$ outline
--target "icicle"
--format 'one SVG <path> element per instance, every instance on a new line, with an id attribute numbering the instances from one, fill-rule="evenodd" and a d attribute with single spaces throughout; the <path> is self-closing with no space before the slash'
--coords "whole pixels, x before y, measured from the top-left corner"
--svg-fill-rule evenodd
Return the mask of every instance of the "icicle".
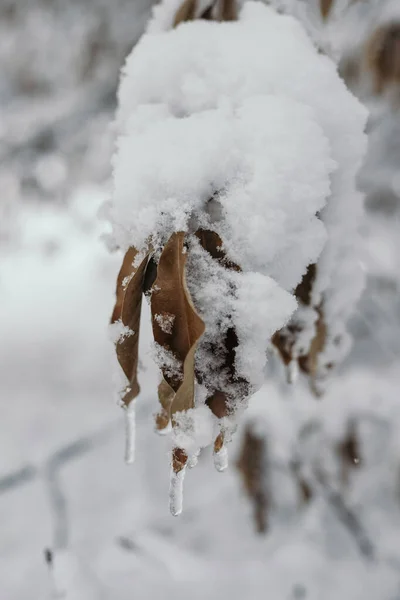
<path id="1" fill-rule="evenodd" d="M 228 452 L 227 448 L 224 444 L 219 451 L 213 453 L 214 463 L 215 467 L 217 471 L 222 472 L 226 470 L 228 466 Z"/>
<path id="2" fill-rule="evenodd" d="M 299 375 L 299 367 L 298 363 L 297 358 L 293 358 L 289 363 L 287 366 L 287 382 L 290 384 L 294 384 L 297 382 Z"/>
<path id="3" fill-rule="evenodd" d="M 174 448 L 172 454 L 172 463 L 170 479 L 169 500 L 170 511 L 173 516 L 181 515 L 183 503 L 183 481 L 185 476 L 187 461 L 188 463 L 188 457 L 185 451 L 179 448 Z"/>
<path id="4" fill-rule="evenodd" d="M 186 468 L 186 466 L 177 473 L 171 468 L 171 473 L 169 495 L 169 501 L 170 511 L 173 516 L 177 516 L 181 514 L 183 505 L 183 482 L 185 474 Z"/>
<path id="5" fill-rule="evenodd" d="M 128 464 L 132 464 L 135 459 L 135 409 L 134 402 L 132 401 L 125 410 L 125 422 L 126 434 L 125 457 L 125 462 Z"/>
<path id="6" fill-rule="evenodd" d="M 197 450 L 197 451 L 192 454 L 188 460 L 188 468 L 191 469 L 195 467 L 197 465 L 199 456 L 200 454 L 200 449 Z"/>

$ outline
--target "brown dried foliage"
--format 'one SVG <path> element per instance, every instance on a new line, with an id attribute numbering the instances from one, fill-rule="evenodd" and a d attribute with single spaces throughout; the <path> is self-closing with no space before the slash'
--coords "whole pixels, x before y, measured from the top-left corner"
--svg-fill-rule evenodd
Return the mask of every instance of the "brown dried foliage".
<path id="1" fill-rule="evenodd" d="M 333 4 L 333 0 L 320 0 L 320 7 L 321 13 L 324 19 L 328 19 Z"/>
<path id="2" fill-rule="evenodd" d="M 137 379 L 139 339 L 140 319 L 141 312 L 143 283 L 149 257 L 147 254 L 136 269 L 133 266 L 133 261 L 137 254 L 136 250 L 132 248 L 126 253 L 118 278 L 117 283 L 116 304 L 113 311 L 112 318 L 113 324 L 120 318 L 123 325 L 128 327 L 131 331 L 130 335 L 123 336 L 116 343 L 116 351 L 119 363 L 129 382 L 122 399 L 123 403 L 127 406 L 138 394 L 140 390 Z M 129 279 L 125 287 L 124 281 L 128 277 Z"/>
<path id="3" fill-rule="evenodd" d="M 198 18 L 206 20 L 225 21 L 232 21 L 237 20 L 238 13 L 236 0 L 211 0 L 208 6 L 200 13 L 197 0 L 185 0 L 180 7 L 177 12 L 174 19 L 173 26 L 175 27 L 181 23 L 194 20 Z"/>
<path id="4" fill-rule="evenodd" d="M 249 424 L 246 428 L 243 438 L 242 446 L 236 466 L 241 476 L 244 487 L 252 503 L 256 528 L 259 533 L 266 533 L 268 526 L 268 513 L 269 505 L 267 479 L 267 446 L 265 438 L 256 435 Z"/>
<path id="5" fill-rule="evenodd" d="M 383 93 L 387 87 L 393 84 L 400 85 L 400 23 L 392 23 L 377 29 L 367 44 L 366 55 L 367 68 L 369 68 L 373 76 L 375 93 L 379 95 Z"/>
<path id="6" fill-rule="evenodd" d="M 297 338 L 301 333 L 301 329 L 298 323 L 293 320 L 281 330 L 275 333 L 272 339 L 272 343 L 277 349 L 285 366 L 288 366 L 293 360 L 297 360 L 300 370 L 309 377 L 311 388 L 315 395 L 319 395 L 316 385 L 316 381 L 318 365 L 318 357 L 323 350 L 326 342 L 327 330 L 324 316 L 323 305 L 314 308 L 317 312 L 318 316 L 315 327 L 315 335 L 306 354 L 297 357 L 293 355 L 293 349 Z M 311 264 L 308 268 L 300 283 L 296 288 L 294 293 L 300 305 L 307 306 L 311 306 L 312 302 L 312 292 L 317 273 L 317 265 Z"/>
<path id="7" fill-rule="evenodd" d="M 164 380 L 175 394 L 170 405 L 171 414 L 194 407 L 194 361 L 197 344 L 205 329 L 204 323 L 194 308 L 186 283 L 185 273 L 186 253 L 184 246 L 184 232 L 173 234 L 165 246 L 160 258 L 157 271 L 157 277 L 152 289 L 151 304 L 153 333 L 156 343 L 172 354 L 182 366 L 183 371 L 182 378 L 169 373 L 168 369 L 163 369 Z M 163 328 L 157 319 L 157 315 L 166 316 L 173 315 L 174 319 L 170 328 Z"/>
<path id="8" fill-rule="evenodd" d="M 116 343 L 117 358 L 129 382 L 122 400 L 127 406 L 139 392 L 137 377 L 139 334 L 142 294 L 148 294 L 150 299 L 154 340 L 163 350 L 169 354 L 180 367 L 179 372 L 171 371 L 166 364 L 161 368 L 163 377 L 158 389 L 158 394 L 161 410 L 156 417 L 156 428 L 161 430 L 166 428 L 176 412 L 187 410 L 194 407 L 195 379 L 195 356 L 198 343 L 205 330 L 205 325 L 194 306 L 186 282 L 186 270 L 187 251 L 184 232 L 171 234 L 161 253 L 158 264 L 154 260 L 150 250 L 136 268 L 133 262 L 138 259 L 138 253 L 135 248 L 130 248 L 125 256 L 117 279 L 116 300 L 112 316 L 113 323 L 119 320 L 131 330 L 130 335 L 122 336 Z M 199 230 L 196 234 L 203 248 L 207 250 L 211 256 L 227 269 L 240 270 L 238 266 L 228 260 L 222 249 L 222 241 L 214 231 Z M 225 356 L 224 369 L 232 381 L 237 381 L 235 373 L 235 350 L 238 342 L 235 331 L 230 328 L 223 341 Z M 219 418 L 226 416 L 230 408 L 228 394 L 221 390 L 211 394 L 207 402 L 213 413 Z M 222 431 L 215 442 L 216 447 L 224 443 L 224 435 Z"/>

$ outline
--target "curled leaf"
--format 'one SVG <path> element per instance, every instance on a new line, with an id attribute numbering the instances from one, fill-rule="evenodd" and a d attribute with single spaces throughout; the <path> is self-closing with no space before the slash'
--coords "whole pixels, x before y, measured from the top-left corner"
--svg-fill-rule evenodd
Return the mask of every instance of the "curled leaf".
<path id="1" fill-rule="evenodd" d="M 123 292 L 122 305 L 118 310 L 114 309 L 113 316 L 119 316 L 123 325 L 131 331 L 130 335 L 120 337 L 116 344 L 116 351 L 118 360 L 129 382 L 122 400 L 126 406 L 138 395 L 140 390 L 137 379 L 139 336 L 142 299 L 143 283 L 149 259 L 149 254 L 147 254 L 136 268 L 134 268 L 130 274 L 126 287 L 121 284 Z M 126 270 L 127 262 L 131 260 L 134 249 L 130 249 L 127 254 L 130 253 L 129 260 L 126 256 L 120 273 Z M 117 293 L 117 304 L 118 302 L 118 291 Z M 135 258 L 137 253 L 135 250 Z"/>
<path id="2" fill-rule="evenodd" d="M 157 270 L 157 277 L 154 284 L 151 299 L 151 306 L 153 333 L 155 342 L 176 360 L 181 367 L 182 373 L 174 373 L 161 364 L 165 382 L 175 393 L 170 408 L 172 413 L 193 408 L 194 404 L 194 370 L 195 354 L 198 342 L 205 329 L 204 323 L 194 308 L 186 283 L 185 271 L 186 257 L 186 250 L 184 246 L 185 233 L 179 232 L 172 235 L 165 246 L 161 255 Z M 168 315 L 170 327 L 165 327 L 160 320 L 159 315 Z"/>
<path id="3" fill-rule="evenodd" d="M 135 269 L 133 264 L 138 252 L 134 247 L 130 247 L 124 257 L 122 265 L 118 274 L 116 288 L 116 300 L 111 319 L 111 323 L 114 323 L 120 319 L 121 315 L 123 300 L 125 293 L 127 279 L 131 276 Z"/>

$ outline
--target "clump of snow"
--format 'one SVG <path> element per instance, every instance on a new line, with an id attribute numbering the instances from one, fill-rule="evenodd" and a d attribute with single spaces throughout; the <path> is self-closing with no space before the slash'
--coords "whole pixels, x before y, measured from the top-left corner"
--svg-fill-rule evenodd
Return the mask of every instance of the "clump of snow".
<path id="1" fill-rule="evenodd" d="M 115 126 L 118 137 L 113 162 L 113 198 L 108 210 L 115 245 L 123 249 L 134 246 L 141 252 L 154 251 L 156 258 L 173 232 L 185 232 L 188 252 L 186 276 L 193 303 L 207 326 L 196 353 L 196 372 L 209 393 L 223 389 L 235 410 L 262 384 L 268 339 L 286 324 L 298 306 L 292 293 L 311 263 L 319 262 L 309 312 L 297 314 L 304 326 L 296 351 L 306 353 L 315 332 L 316 309 L 323 304 L 328 331 L 321 371 L 347 350 L 346 321 L 361 290 L 363 275 L 359 267 L 357 225 L 362 211 L 362 199 L 355 189 L 355 178 L 365 147 L 364 128 L 366 113 L 338 76 L 334 63 L 320 52 L 297 20 L 258 3 L 246 2 L 236 22 L 221 23 L 202 21 L 187 22 L 169 31 L 178 2 L 166 0 L 154 12 L 154 20 L 124 65 L 118 96 L 119 102 Z M 222 250 L 237 269 L 221 264 L 202 248 L 194 234 L 199 229 L 211 229 L 221 238 Z M 174 374 L 183 372 L 172 353 L 156 348 L 156 361 Z M 235 377 L 227 360 L 226 337 L 234 330 L 238 343 L 233 345 Z M 159 314 L 156 318 L 167 332 L 173 325 Z"/>
<path id="2" fill-rule="evenodd" d="M 172 314 L 166 313 L 161 313 L 163 314 L 158 314 L 154 315 L 154 318 L 157 323 L 160 327 L 163 332 L 171 335 L 173 326 L 176 317 Z"/>
<path id="3" fill-rule="evenodd" d="M 122 321 L 120 319 L 115 322 L 109 325 L 109 333 L 111 341 L 115 344 L 120 341 L 121 341 L 127 337 L 134 335 L 134 331 L 127 326 L 123 325 Z"/>
<path id="4" fill-rule="evenodd" d="M 152 353 L 153 357 L 155 361 L 165 372 L 169 377 L 177 378 L 178 380 L 183 378 L 183 366 L 181 362 L 176 358 L 174 354 L 155 342 L 153 342 Z"/>
<path id="5" fill-rule="evenodd" d="M 216 420 L 209 408 L 205 405 L 201 405 L 183 412 L 174 413 L 174 422 L 175 425 L 172 438 L 173 445 L 182 449 L 189 455 L 196 455 L 200 449 L 210 445 L 213 441 L 215 437 Z"/>
<path id="6" fill-rule="evenodd" d="M 224 444 L 221 449 L 217 452 L 214 452 L 213 456 L 214 460 L 214 464 L 217 471 L 221 472 L 225 471 L 228 467 L 228 452 L 227 448 Z"/>
<path id="7" fill-rule="evenodd" d="M 202 374 L 202 382 L 210 392 L 220 390 L 229 390 L 232 399 L 243 399 L 247 394 L 243 384 L 243 379 L 256 387 L 262 384 L 263 371 L 266 361 L 265 349 L 267 341 L 275 331 L 285 323 L 296 307 L 296 301 L 292 296 L 281 288 L 269 277 L 256 273 L 242 273 L 227 269 L 214 260 L 208 252 L 201 247 L 197 240 L 192 239 L 188 256 L 187 283 L 195 305 L 206 326 L 205 332 L 200 341 L 197 353 L 197 368 Z M 238 380 L 233 382 L 229 375 L 229 365 L 225 365 L 225 337 L 230 329 L 234 329 L 238 338 L 235 364 Z"/>

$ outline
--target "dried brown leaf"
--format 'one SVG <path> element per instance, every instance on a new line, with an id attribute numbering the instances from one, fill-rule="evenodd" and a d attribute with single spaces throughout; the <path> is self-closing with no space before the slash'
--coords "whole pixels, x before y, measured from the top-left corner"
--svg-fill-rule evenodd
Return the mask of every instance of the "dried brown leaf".
<path id="1" fill-rule="evenodd" d="M 194 20 L 196 18 L 197 0 L 185 0 L 176 13 L 173 25 L 175 27 L 183 22 Z"/>
<path id="2" fill-rule="evenodd" d="M 318 318 L 316 324 L 316 332 L 309 349 L 308 356 L 300 357 L 299 364 L 302 371 L 309 375 L 313 383 L 317 376 L 319 354 L 323 351 L 326 341 L 327 329 L 322 308 L 318 308 Z"/>
<path id="3" fill-rule="evenodd" d="M 128 327 L 132 334 L 121 337 L 116 343 L 116 351 L 119 363 L 130 383 L 122 400 L 126 406 L 138 395 L 140 390 L 137 379 L 138 356 L 140 321 L 142 298 L 143 282 L 149 259 L 148 253 L 130 277 L 129 281 L 123 293 L 122 306 L 120 310 L 120 317 L 123 325 Z"/>
<path id="4" fill-rule="evenodd" d="M 172 235 L 165 246 L 160 258 L 157 271 L 157 277 L 152 289 L 151 304 L 153 333 L 155 342 L 176 358 L 183 367 L 183 378 L 171 373 L 166 368 L 162 369 L 165 382 L 176 392 L 171 407 L 171 413 L 182 410 L 186 410 L 194 406 L 194 361 L 197 344 L 205 329 L 204 323 L 194 308 L 186 283 L 185 271 L 186 255 L 184 244 L 185 233 L 179 232 Z M 158 316 L 166 315 L 175 317 L 170 327 L 162 327 Z"/>
<path id="5" fill-rule="evenodd" d="M 238 16 L 237 5 L 237 0 L 217 0 L 216 20 L 221 21 L 233 21 L 237 20 Z"/>
<path id="6" fill-rule="evenodd" d="M 324 19 L 328 19 L 333 4 L 333 0 L 320 0 L 320 7 L 321 13 Z"/>
<path id="7" fill-rule="evenodd" d="M 172 463 L 173 471 L 176 473 L 180 472 L 186 465 L 188 460 L 188 456 L 184 450 L 180 448 L 174 448 L 172 452 Z"/>
<path id="8" fill-rule="evenodd" d="M 123 300 L 125 292 L 125 286 L 123 284 L 126 279 L 133 273 L 135 269 L 133 263 L 138 252 L 134 247 L 129 248 L 124 257 L 123 262 L 121 267 L 117 278 L 116 291 L 116 300 L 113 311 L 111 319 L 111 323 L 113 323 L 120 319 L 121 315 Z"/>
<path id="9" fill-rule="evenodd" d="M 308 350 L 307 354 L 300 356 L 294 356 L 293 349 L 297 339 L 302 330 L 298 323 L 294 319 L 280 331 L 276 332 L 272 338 L 272 343 L 277 349 L 285 366 L 289 366 L 292 361 L 296 360 L 302 372 L 309 376 L 311 388 L 315 395 L 319 396 L 320 392 L 317 387 L 316 383 L 318 367 L 318 359 L 325 346 L 327 334 L 327 328 L 324 315 L 323 306 L 322 304 L 314 309 L 318 312 L 318 316 L 315 326 L 315 334 Z M 295 290 L 294 294 L 301 305 L 306 306 L 312 306 L 312 296 L 313 288 L 317 274 L 317 265 L 311 264 L 308 268 L 300 283 Z"/>
<path id="10" fill-rule="evenodd" d="M 267 530 L 268 524 L 268 514 L 269 504 L 267 478 L 267 446 L 265 438 L 255 434 L 250 424 L 248 425 L 244 434 L 241 451 L 236 466 L 241 476 L 244 487 L 252 502 L 253 506 L 255 523 L 258 532 L 263 533 Z"/>
<path id="11" fill-rule="evenodd" d="M 366 51 L 366 60 L 367 66 L 374 78 L 375 91 L 378 95 L 383 93 L 389 84 L 400 84 L 400 51 L 399 47 L 400 35 L 400 27 L 399 23 L 393 23 L 391 24 L 377 28 L 367 45 Z"/>

